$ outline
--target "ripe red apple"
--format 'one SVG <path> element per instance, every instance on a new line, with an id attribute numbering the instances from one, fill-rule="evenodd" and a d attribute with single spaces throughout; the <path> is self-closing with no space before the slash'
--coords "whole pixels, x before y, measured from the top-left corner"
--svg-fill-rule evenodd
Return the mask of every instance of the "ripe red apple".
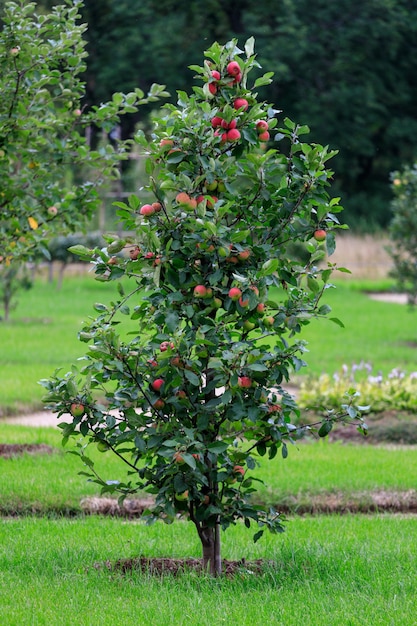
<path id="1" fill-rule="evenodd" d="M 83 416 L 85 412 L 85 408 L 83 404 L 76 402 L 75 402 L 71 404 L 70 409 L 70 413 L 71 413 L 73 417 L 81 417 Z"/>
<path id="2" fill-rule="evenodd" d="M 235 465 L 233 468 L 233 472 L 236 474 L 240 474 L 240 475 L 244 476 L 245 472 L 245 470 L 243 466 L 239 465 Z"/>
<path id="3" fill-rule="evenodd" d="M 268 130 L 269 128 L 268 122 L 265 120 L 259 120 L 256 122 L 256 126 L 258 133 L 261 133 Z"/>
<path id="4" fill-rule="evenodd" d="M 220 80 L 221 76 L 219 72 L 217 70 L 213 70 L 211 73 L 212 77 L 216 80 Z"/>
<path id="5" fill-rule="evenodd" d="M 223 121 L 223 119 L 222 118 L 218 116 L 214 116 L 211 120 L 211 126 L 214 128 L 220 127 Z"/>
<path id="6" fill-rule="evenodd" d="M 238 256 L 239 260 L 244 261 L 248 259 L 250 255 L 250 250 L 248 249 L 241 251 L 238 254 Z"/>
<path id="7" fill-rule="evenodd" d="M 270 405 L 268 408 L 268 413 L 274 413 L 281 412 L 282 408 L 280 405 L 274 404 L 275 405 Z"/>
<path id="8" fill-rule="evenodd" d="M 270 134 L 268 131 L 264 131 L 258 135 L 260 141 L 265 142 L 269 140 L 270 138 Z"/>
<path id="9" fill-rule="evenodd" d="M 171 147 L 174 145 L 174 141 L 171 139 L 166 138 L 161 140 L 159 145 L 162 147 Z"/>
<path id="10" fill-rule="evenodd" d="M 212 82 L 208 84 L 208 88 L 211 94 L 214 95 L 217 93 L 217 85 L 213 82 Z"/>
<path id="11" fill-rule="evenodd" d="M 244 299 L 241 297 L 240 296 L 238 303 L 239 301 L 239 305 L 243 308 L 247 308 L 249 304 L 249 299 Z"/>
<path id="12" fill-rule="evenodd" d="M 257 304 L 256 309 L 257 313 L 261 314 L 264 313 L 265 309 L 265 304 L 261 302 Z"/>
<path id="13" fill-rule="evenodd" d="M 154 409 L 158 410 L 162 409 L 165 405 L 165 403 L 163 399 L 162 398 L 158 398 L 152 405 Z"/>
<path id="14" fill-rule="evenodd" d="M 137 260 L 139 256 L 140 252 L 140 248 L 138 246 L 134 246 L 136 247 L 130 249 L 129 254 L 131 260 Z"/>
<path id="15" fill-rule="evenodd" d="M 159 379 L 155 379 L 151 384 L 151 387 L 156 391 L 160 391 L 163 385 L 164 385 L 164 380 L 161 378 L 157 378 Z"/>
<path id="16" fill-rule="evenodd" d="M 241 138 L 241 134 L 239 130 L 235 128 L 227 131 L 227 140 L 230 141 L 237 141 Z"/>
<path id="17" fill-rule="evenodd" d="M 235 287 L 234 287 L 230 289 L 228 293 L 229 297 L 234 301 L 238 301 L 242 294 L 242 292 L 239 288 Z"/>
<path id="18" fill-rule="evenodd" d="M 252 385 L 252 379 L 247 376 L 240 376 L 242 377 L 238 377 L 238 386 L 241 388 L 250 388 Z"/>
<path id="19" fill-rule="evenodd" d="M 226 70 L 229 75 L 235 77 L 242 73 L 241 72 L 239 63 L 236 61 L 230 61 L 227 66 Z"/>
<path id="20" fill-rule="evenodd" d="M 184 192 L 181 192 L 177 194 L 176 199 L 177 203 L 187 208 L 194 209 L 197 207 L 197 202 L 196 198 L 191 198 L 188 193 Z"/>
<path id="21" fill-rule="evenodd" d="M 259 295 L 259 290 L 256 285 L 252 285 L 248 288 L 253 291 L 258 298 Z"/>
<path id="22" fill-rule="evenodd" d="M 180 452 L 178 451 L 174 453 L 173 458 L 174 462 L 181 464 L 184 463 L 184 460 Z"/>
<path id="23" fill-rule="evenodd" d="M 169 349 L 174 349 L 174 342 L 164 341 L 160 343 L 160 351 L 163 352 L 167 351 Z"/>
<path id="24" fill-rule="evenodd" d="M 155 202 L 150 205 L 154 208 L 155 212 L 160 212 L 162 210 L 162 206 L 160 202 Z"/>
<path id="25" fill-rule="evenodd" d="M 235 98 L 233 105 L 236 110 L 238 110 L 242 108 L 245 112 L 248 108 L 249 104 L 247 100 L 243 98 L 237 98 L 236 100 Z"/>
<path id="26" fill-rule="evenodd" d="M 185 391 L 183 390 L 178 390 L 175 395 L 176 395 L 177 398 L 182 399 L 186 399 L 187 397 L 187 395 Z"/>
<path id="27" fill-rule="evenodd" d="M 314 237 L 318 242 L 322 242 L 325 241 L 326 237 L 326 231 L 323 229 L 317 229 L 314 233 Z"/>
<path id="28" fill-rule="evenodd" d="M 140 208 L 139 213 L 143 216 L 150 216 L 154 214 L 155 212 L 155 208 L 150 204 L 145 204 Z"/>
<path id="29" fill-rule="evenodd" d="M 206 298 L 207 294 L 207 288 L 203 285 L 197 285 L 194 289 L 194 296 L 198 298 Z"/>

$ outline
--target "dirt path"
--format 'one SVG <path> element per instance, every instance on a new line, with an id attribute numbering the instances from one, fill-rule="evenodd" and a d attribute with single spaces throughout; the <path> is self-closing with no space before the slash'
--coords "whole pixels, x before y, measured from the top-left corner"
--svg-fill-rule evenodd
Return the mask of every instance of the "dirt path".
<path id="1" fill-rule="evenodd" d="M 57 419 L 56 415 L 49 411 L 43 411 L 25 415 L 9 417 L 2 419 L 0 423 L 5 423 L 17 425 L 44 427 L 58 427 L 58 423 L 67 421 L 67 416 L 63 415 L 58 419 Z"/>

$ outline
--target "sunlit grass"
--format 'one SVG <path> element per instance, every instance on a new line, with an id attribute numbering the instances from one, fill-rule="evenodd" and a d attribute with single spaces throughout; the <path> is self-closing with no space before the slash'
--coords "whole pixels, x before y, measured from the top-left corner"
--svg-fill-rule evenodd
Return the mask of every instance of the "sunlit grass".
<path id="1" fill-rule="evenodd" d="M 84 626 L 119 624 L 210 626 L 214 624 L 254 624 L 369 625 L 399 624 L 409 626 L 416 623 L 417 601 L 415 590 L 417 545 L 413 519 L 399 516 L 348 516 L 341 518 L 302 518 L 290 520 L 286 534 L 275 536 L 267 535 L 255 545 L 248 540 L 248 531 L 241 524 L 222 535 L 224 559 L 261 558 L 273 562 L 273 567 L 262 576 L 245 573 L 235 578 L 215 580 L 190 576 L 155 578 L 135 572 L 124 576 L 109 573 L 105 568 L 95 569 L 94 564 L 140 555 L 149 556 L 200 557 L 200 548 L 197 536 L 190 523 L 180 522 L 170 526 L 159 524 L 152 527 L 113 519 L 88 518 L 77 520 L 57 520 L 11 519 L 0 521 L 0 621 L 9 626 L 36 624 L 71 626 L 77 624 Z M 18 590 L 18 602 L 12 590 Z"/>
<path id="2" fill-rule="evenodd" d="M 272 462 L 259 457 L 261 468 L 247 474 L 263 479 L 265 485 L 259 484 L 257 498 L 278 508 L 291 497 L 295 503 L 300 502 L 305 506 L 314 496 L 343 492 L 346 498 L 366 499 L 369 493 L 382 490 L 403 492 L 416 489 L 415 478 L 417 474 L 417 448 L 383 447 L 330 443 L 326 440 L 313 443 L 303 443 L 290 447 L 288 459 L 282 459 L 279 454 Z M 2 478 L 0 509 L 3 513 L 64 513 L 81 511 L 80 503 L 83 498 L 100 494 L 98 486 L 78 473 L 86 469 L 79 458 L 65 452 L 73 449 L 73 439 L 62 449 L 60 430 L 51 428 L 34 428 L 4 424 L 2 428 L 1 443 L 44 443 L 53 447 L 54 454 L 32 455 L 28 454 L 10 459 L 0 458 L 0 470 Z M 88 450 L 88 455 L 94 460 L 96 468 L 104 480 L 123 480 L 126 476 L 126 469 L 123 463 L 112 453 L 99 453 L 93 444 Z"/>
<path id="3" fill-rule="evenodd" d="M 23 409 L 40 408 L 44 390 L 37 382 L 42 378 L 49 378 L 58 367 L 64 374 L 86 350 L 86 344 L 79 342 L 76 336 L 84 321 L 96 315 L 93 306 L 96 301 L 107 303 L 118 298 L 116 283 L 105 284 L 95 281 L 92 274 L 80 277 L 70 277 L 65 280 L 61 290 L 39 279 L 32 290 L 20 294 L 19 304 L 8 324 L 0 323 L 0 362 L 2 374 L 0 389 L 0 414 L 14 413 Z M 353 283 L 339 282 L 336 289 L 328 289 L 323 300 L 333 308 L 331 316 L 341 319 L 345 329 L 327 320 L 314 320 L 304 328 L 301 337 L 308 342 L 308 351 L 304 356 L 309 366 L 301 370 L 300 375 L 332 373 L 341 368 L 344 363 L 350 366 L 363 360 L 372 363 L 375 372 L 386 374 L 394 368 L 402 368 L 409 372 L 416 369 L 415 347 L 417 339 L 415 315 L 407 306 L 370 300 L 360 289 L 361 283 L 357 281 Z M 129 329 L 135 328 L 133 323 L 123 318 Z"/>

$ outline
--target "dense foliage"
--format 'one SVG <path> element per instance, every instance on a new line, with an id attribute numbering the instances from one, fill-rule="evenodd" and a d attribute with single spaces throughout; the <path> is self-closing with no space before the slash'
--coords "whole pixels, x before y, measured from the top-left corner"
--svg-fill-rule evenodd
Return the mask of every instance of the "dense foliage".
<path id="1" fill-rule="evenodd" d="M 71 250 L 93 261 L 98 280 L 119 280 L 120 299 L 109 306 L 97 302 L 98 317 L 83 327 L 79 338 L 90 345 L 83 366 L 44 382 L 47 404 L 60 414 L 70 413 L 73 419 L 63 425 L 64 440 L 81 432 L 89 442 L 118 455 L 129 467 L 128 480 L 98 476 L 83 442 L 77 449 L 91 476 L 107 492 L 120 492 L 123 496 L 143 490 L 155 495 L 155 504 L 148 517 L 171 522 L 182 512 L 194 523 L 202 545 L 204 560 L 214 575 L 220 571 L 220 531 L 242 519 L 247 527 L 255 525 L 255 541 L 267 527 L 275 533 L 283 529 L 279 513 L 265 510 L 252 502 L 258 456 L 288 456 L 287 444 L 298 437 L 298 428 L 291 423 L 299 414 L 293 398 L 284 388 L 293 371 L 303 366 L 304 343 L 296 338 L 313 318 L 327 317 L 331 308 L 321 302 L 334 267 L 325 257 L 335 249 L 333 230 L 339 227 L 340 202 L 329 197 L 328 188 L 332 173 L 326 162 L 334 155 L 324 146 L 303 141 L 309 129 L 284 118 L 279 127 L 277 109 L 257 99 L 257 89 L 271 82 L 271 72 L 252 81 L 251 70 L 260 68 L 253 51 L 254 39 L 249 39 L 242 51 L 235 40 L 208 48 L 204 65 L 192 67 L 197 83 L 191 96 L 180 90 L 177 105 L 166 105 L 155 117 L 151 143 L 141 131 L 134 137 L 148 154 L 146 169 L 149 179 L 143 194 L 153 193 L 154 203 L 144 202 L 139 194 L 117 204 L 124 231 L 135 234 L 125 238 L 107 237 L 107 246 L 99 250 L 78 246 Z M 334 421 L 360 417 L 350 398 L 340 413 L 329 411 L 318 430 L 320 436 L 329 434 Z M 128 336 L 123 323 L 129 317 Z"/>
<path id="2" fill-rule="evenodd" d="M 236 36 L 243 40 L 254 34 L 258 42 L 261 63 L 275 72 L 275 81 L 268 92 L 268 98 L 291 117 L 311 127 L 313 139 L 339 150 L 335 194 L 343 196 L 346 209 L 344 217 L 352 227 L 370 228 L 371 224 L 387 225 L 389 218 L 390 191 L 389 172 L 414 159 L 417 133 L 415 62 L 417 51 L 417 4 L 406 0 L 343 0 L 336 2 L 317 0 L 286 0 L 277 4 L 268 0 L 250 1 L 197 0 L 179 3 L 171 0 L 144 0 L 140 2 L 103 0 L 86 0 L 82 15 L 88 24 L 87 38 L 90 56 L 86 73 L 88 104 L 97 104 L 109 98 L 114 89 L 129 91 L 137 84 L 146 90 L 154 81 L 166 84 L 173 95 L 177 88 L 188 91 L 191 87 L 190 77 L 183 69 L 197 61 L 210 40 L 224 41 Z M 125 133 L 131 133 L 133 123 L 126 120 Z M 40 0 L 39 5 L 54 3 Z"/>
<path id="3" fill-rule="evenodd" d="M 153 101 L 164 91 L 156 85 L 152 87 L 148 98 L 138 89 L 127 95 L 115 94 L 109 102 L 84 111 L 82 102 L 85 88 L 81 75 L 86 70 L 85 60 L 86 54 L 83 36 L 86 27 L 79 24 L 81 2 L 77 0 L 57 6 L 48 14 L 37 14 L 35 3 L 19 2 L 6 2 L 3 13 L 3 25 L 0 35 L 0 181 L 0 282 L 18 274 L 21 261 L 32 260 L 41 252 L 48 258 L 47 239 L 52 235 L 80 229 L 97 209 L 99 200 L 96 189 L 105 181 L 119 175 L 119 162 L 125 158 L 130 145 L 129 141 L 109 142 L 107 135 L 119 121 L 121 114 L 136 112 L 138 105 Z M 105 137 L 98 149 L 92 149 L 87 132 L 93 125 Z M 4 307 L 6 318 L 9 307 Z"/>

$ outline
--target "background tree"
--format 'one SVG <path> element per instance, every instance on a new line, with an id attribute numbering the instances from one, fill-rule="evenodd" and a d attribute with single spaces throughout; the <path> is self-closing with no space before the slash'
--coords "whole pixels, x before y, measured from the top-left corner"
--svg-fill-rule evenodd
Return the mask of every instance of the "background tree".
<path id="1" fill-rule="evenodd" d="M 80 245 L 71 250 L 94 262 L 98 280 L 125 279 L 119 283 L 120 299 L 110 305 L 96 304 L 98 317 L 81 330 L 80 339 L 90 345 L 83 368 L 42 382 L 48 391 L 45 401 L 55 412 L 72 414 L 72 420 L 62 425 L 64 440 L 80 433 L 105 452 L 110 450 L 128 465 L 127 478 L 99 477 L 82 441 L 77 448 L 90 476 L 107 492 L 120 492 L 122 497 L 144 490 L 155 495 L 155 506 L 147 513 L 150 520 L 160 518 L 169 523 L 183 512 L 194 525 L 201 541 L 204 565 L 215 575 L 221 572 L 220 531 L 242 519 L 247 527 L 255 526 L 255 541 L 267 527 L 274 533 L 283 530 L 279 513 L 255 505 L 250 497 L 256 489 L 254 472 L 259 456 L 287 456 L 287 447 L 302 431 L 291 422 L 299 415 L 293 398 L 282 386 L 302 364 L 303 342 L 295 338 L 313 318 L 327 316 L 331 308 L 321 302 L 334 266 L 323 259 L 334 250 L 333 230 L 338 227 L 339 200 L 329 198 L 328 187 L 332 173 L 326 163 L 334 155 L 321 145 L 305 143 L 302 138 L 309 130 L 285 118 L 282 128 L 277 128 L 277 110 L 256 98 L 257 89 L 271 82 L 269 73 L 252 82 L 248 74 L 257 66 L 251 38 L 242 52 L 234 39 L 224 46 L 215 43 L 206 53 L 204 67 L 192 66 L 198 82 L 191 96 L 180 90 L 177 105 L 166 105 L 155 119 L 151 144 L 141 132 L 135 138 L 148 152 L 146 169 L 154 202 L 146 203 L 134 194 L 127 203 L 117 203 L 125 231 L 135 234 L 125 239 L 108 238 L 108 248 L 91 250 Z M 340 413 L 327 413 L 318 431 L 321 437 L 329 433 L 335 420 L 358 419 L 359 413 L 349 399 Z M 114 256 L 124 248 L 125 259 Z"/>
<path id="2" fill-rule="evenodd" d="M 90 56 L 86 71 L 87 93 L 86 105 L 98 104 L 110 98 L 114 90 L 130 91 L 136 84 L 146 91 L 154 81 L 166 84 L 175 99 L 175 89 L 191 90 L 191 78 L 184 68 L 191 63 L 197 63 L 208 43 L 214 40 L 224 41 L 237 36 L 243 39 L 255 34 L 261 51 L 260 62 L 275 72 L 276 79 L 268 94 L 269 99 L 295 119 L 310 126 L 313 138 L 339 151 L 334 193 L 343 197 L 346 210 L 343 217 L 351 226 L 360 229 L 388 225 L 391 197 L 389 173 L 414 159 L 417 129 L 414 104 L 417 100 L 414 60 L 417 53 L 417 5 L 407 0 L 343 0 L 337 3 L 320 0 L 286 0 L 277 5 L 269 0 L 253 3 L 246 0 L 198 0 L 178 3 L 171 0 L 143 0 L 139 2 L 100 0 L 87 0 L 82 11 L 88 26 L 87 37 Z M 132 136 L 134 123 L 145 121 L 143 112 L 135 118 L 130 118 L 123 122 L 123 137 Z"/>
<path id="3" fill-rule="evenodd" d="M 48 257 L 46 241 L 52 234 L 82 229 L 97 208 L 99 200 L 96 190 L 104 180 L 119 175 L 118 163 L 126 157 L 130 141 L 112 143 L 106 141 L 96 150 L 91 149 L 85 132 L 93 125 L 106 134 L 118 123 L 120 114 L 137 111 L 137 105 L 154 100 L 164 90 L 154 85 L 148 98 L 138 89 L 127 95 L 116 93 L 110 102 L 83 111 L 84 84 L 81 75 L 85 70 L 85 43 L 82 36 L 86 28 L 79 24 L 81 1 L 76 0 L 54 7 L 49 14 L 36 14 L 36 3 L 18 2 L 6 2 L 3 14 L 3 26 L 0 36 L 0 84 L 2 96 L 0 102 L 0 262 L 8 266 L 13 262 L 14 268 L 21 262 L 34 259 L 40 250 Z"/>
<path id="4" fill-rule="evenodd" d="M 392 183 L 394 194 L 392 205 L 393 217 L 389 226 L 389 234 L 390 244 L 388 251 L 393 259 L 394 265 L 391 275 L 396 279 L 398 290 L 407 294 L 409 304 L 413 305 L 417 304 L 417 165 L 403 167 L 401 171 L 394 172 L 392 176 Z"/>

